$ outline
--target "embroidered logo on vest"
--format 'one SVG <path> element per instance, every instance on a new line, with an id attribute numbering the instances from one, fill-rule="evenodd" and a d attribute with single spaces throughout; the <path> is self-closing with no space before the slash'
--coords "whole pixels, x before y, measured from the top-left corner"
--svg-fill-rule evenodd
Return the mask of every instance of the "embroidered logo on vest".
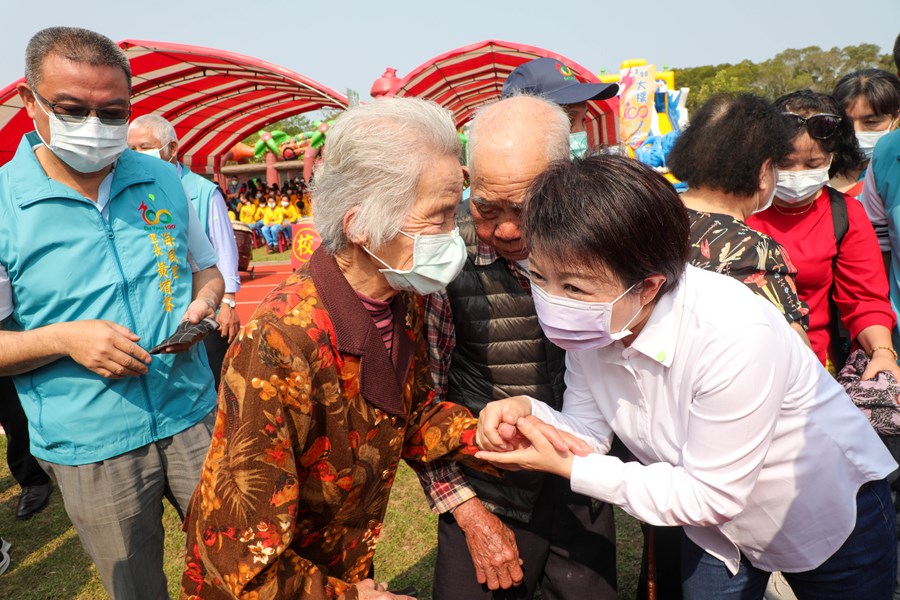
<path id="1" fill-rule="evenodd" d="M 161 230 L 159 229 L 171 230 L 175 229 L 176 225 L 172 223 L 172 217 L 170 212 L 164 209 L 157 211 L 148 207 L 145 202 L 142 202 L 138 208 L 141 214 L 142 219 L 146 225 L 145 230 Z M 148 194 L 148 199 L 152 202 L 156 201 L 154 194 Z M 163 227 L 155 227 L 161 225 Z"/>

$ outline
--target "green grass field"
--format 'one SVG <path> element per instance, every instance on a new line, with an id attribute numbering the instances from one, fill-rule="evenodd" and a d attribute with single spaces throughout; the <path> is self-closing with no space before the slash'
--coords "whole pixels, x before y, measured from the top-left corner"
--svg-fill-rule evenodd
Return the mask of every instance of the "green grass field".
<path id="1" fill-rule="evenodd" d="M 251 264 L 255 264 L 263 262 L 290 261 L 291 257 L 289 249 L 281 253 L 275 253 L 269 254 L 264 246 L 252 250 L 252 255 Z"/>
<path id="2" fill-rule="evenodd" d="M 82 549 L 76 534 L 67 517 L 58 490 L 54 490 L 49 507 L 28 521 L 18 521 L 14 515 L 20 490 L 2 459 L 0 463 L 0 536 L 13 544 L 11 551 L 12 563 L 8 571 L 0 577 L 0 600 L 92 600 L 107 598 L 94 568 Z M 402 466 L 394 487 L 375 560 L 376 578 L 387 581 L 393 590 L 412 585 L 419 589 L 419 599 L 430 600 L 431 581 L 436 549 L 436 518 L 429 510 L 416 477 L 408 467 Z M 617 511 L 619 584 L 621 599 L 634 599 L 640 556 L 640 529 L 634 520 Z M 176 512 L 167 503 L 164 518 L 166 530 L 165 567 L 171 597 L 177 598 L 181 572 L 184 537 Z M 0 435 L 0 455 L 5 458 L 6 438 Z"/>

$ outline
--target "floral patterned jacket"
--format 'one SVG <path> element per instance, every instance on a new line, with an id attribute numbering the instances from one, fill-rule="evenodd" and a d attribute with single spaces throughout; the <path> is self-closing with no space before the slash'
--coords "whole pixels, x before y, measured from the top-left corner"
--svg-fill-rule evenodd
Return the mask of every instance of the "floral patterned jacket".
<path id="1" fill-rule="evenodd" d="M 485 469 L 473 458 L 476 421 L 466 409 L 453 403 L 435 403 L 423 330 L 423 311 L 420 297 L 401 293 L 393 299 L 394 339 L 390 356 L 372 319 L 330 256 L 318 249 L 309 263 L 269 294 L 243 329 L 226 357 L 213 438 L 185 526 L 187 532 L 186 565 L 182 580 L 181 599 L 294 599 L 357 598 L 355 584 L 368 576 L 399 459 L 422 462 L 442 458 L 459 458 Z"/>
<path id="2" fill-rule="evenodd" d="M 770 301 L 785 317 L 788 323 L 798 322 L 804 329 L 808 328 L 809 305 L 799 299 L 795 281 L 797 269 L 791 261 L 786 249 L 769 236 L 755 230 L 731 216 L 688 209 L 691 245 L 689 261 L 695 267 L 720 273 L 740 281 L 756 294 Z"/>

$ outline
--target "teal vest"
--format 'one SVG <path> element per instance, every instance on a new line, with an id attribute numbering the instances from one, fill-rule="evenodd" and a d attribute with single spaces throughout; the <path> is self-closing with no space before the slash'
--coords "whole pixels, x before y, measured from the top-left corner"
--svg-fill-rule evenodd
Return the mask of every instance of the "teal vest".
<path id="1" fill-rule="evenodd" d="M 121 324 L 141 337 L 139 344 L 147 350 L 175 331 L 191 299 L 192 272 L 187 259 L 189 206 L 184 200 L 184 190 L 172 166 L 128 150 L 117 160 L 105 221 L 95 204 L 70 188 L 48 178 L 33 153 L 32 146 L 40 141 L 33 132 L 23 137 L 14 159 L 0 170 L 0 261 L 8 272 L 13 290 L 14 313 L 2 324 L 9 330 L 30 330 L 56 323 L 100 318 Z M 66 357 L 14 378 L 28 420 L 33 455 L 58 464 L 77 465 L 104 460 L 185 430 L 203 418 L 215 406 L 215 390 L 202 343 L 179 355 L 154 355 L 147 375 L 116 380 L 102 378 Z"/>
<path id="2" fill-rule="evenodd" d="M 204 229 L 205 234 L 209 237 L 209 218 L 210 206 L 215 193 L 218 188 L 215 184 L 203 177 L 194 173 L 185 165 L 181 164 L 181 177 L 182 183 L 198 215 L 200 222 Z"/>
<path id="3" fill-rule="evenodd" d="M 889 270 L 889 294 L 892 307 L 900 323 L 900 129 L 885 136 L 876 145 L 869 168 L 873 170 L 878 193 L 883 201 L 886 218 L 887 218 L 891 249 L 891 262 Z M 893 342 L 895 347 L 900 347 L 900 336 L 896 327 L 893 333 Z"/>

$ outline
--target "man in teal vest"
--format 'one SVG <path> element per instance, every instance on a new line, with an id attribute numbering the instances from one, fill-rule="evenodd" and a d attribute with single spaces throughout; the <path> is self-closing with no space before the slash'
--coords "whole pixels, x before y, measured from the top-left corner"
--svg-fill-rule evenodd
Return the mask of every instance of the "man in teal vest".
<path id="1" fill-rule="evenodd" d="M 525 394 L 561 408 L 564 387 L 564 351 L 550 342 L 540 329 L 531 294 L 526 247 L 522 233 L 520 213 L 529 184 L 553 161 L 568 159 L 570 122 L 566 113 L 556 104 L 533 96 L 515 96 L 480 110 L 469 129 L 469 150 L 472 186 L 469 204 L 471 216 L 460 219 L 460 234 L 468 245 L 468 259 L 461 274 L 443 291 L 426 299 L 426 319 L 436 399 L 463 404 L 476 415 L 488 401 Z M 572 492 L 567 481 L 522 470 L 499 478 L 445 464 L 417 470 L 430 502 L 440 514 L 434 590 L 434 599 L 531 598 L 539 584 L 544 600 L 616 599 L 615 536 L 612 507 Z"/>
<path id="2" fill-rule="evenodd" d="M 60 487 L 68 514 L 112 599 L 167 598 L 163 561 L 162 499 L 165 495 L 182 514 L 195 488 L 211 437 L 215 392 L 202 344 L 169 346 L 153 357 L 146 351 L 167 339 L 185 318 L 194 324 L 215 314 L 225 286 L 215 266 L 216 256 L 187 200 L 176 171 L 170 166 L 126 149 L 131 77 L 129 62 L 119 47 L 103 35 L 79 28 L 55 27 L 37 32 L 26 48 L 25 80 L 16 89 L 36 130 L 24 136 L 14 157 L 0 172 L 0 375 L 12 375 L 28 419 L 32 453 Z"/>
<path id="3" fill-rule="evenodd" d="M 900 130 L 896 130 L 881 138 L 875 146 L 870 164 L 866 173 L 864 186 L 859 198 L 872 222 L 879 240 L 888 276 L 890 301 L 895 314 L 900 318 Z M 900 477 L 893 481 L 892 486 L 897 522 L 900 526 Z M 900 439 L 884 437 L 883 440 L 896 460 L 900 460 Z M 893 54 L 898 76 L 900 76 L 900 34 L 895 41 Z M 900 557 L 898 557 L 898 579 L 894 594 L 895 600 L 900 600 Z M 900 331 L 896 327 L 893 333 L 893 346 L 900 349 Z"/>
<path id="4" fill-rule="evenodd" d="M 225 293 L 216 318 L 220 326 L 219 332 L 205 337 L 204 342 L 217 389 L 219 385 L 222 362 L 228 347 L 238 334 L 240 322 L 236 309 L 236 294 L 240 287 L 236 241 L 227 212 L 227 207 L 219 187 L 205 178 L 194 173 L 177 159 L 179 144 L 175 130 L 169 121 L 155 114 L 149 114 L 135 118 L 129 126 L 128 135 L 128 144 L 131 149 L 156 157 L 173 164 L 181 177 L 184 188 L 219 259 L 216 265 L 225 280 Z"/>

